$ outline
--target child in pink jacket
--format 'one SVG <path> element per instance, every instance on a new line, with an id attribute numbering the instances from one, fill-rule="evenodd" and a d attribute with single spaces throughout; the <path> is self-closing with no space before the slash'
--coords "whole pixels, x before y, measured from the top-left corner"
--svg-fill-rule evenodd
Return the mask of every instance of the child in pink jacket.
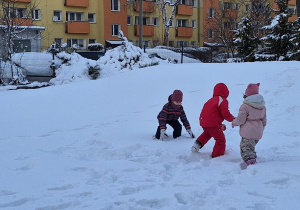
<path id="1" fill-rule="evenodd" d="M 245 92 L 243 104 L 240 107 L 238 115 L 232 122 L 232 127 L 236 126 L 240 126 L 240 130 L 239 132 L 241 137 L 242 137 L 240 145 L 240 150 L 242 159 L 244 160 L 247 165 L 255 164 L 257 156 L 256 157 L 255 147 L 258 142 L 262 137 L 264 128 L 266 125 L 266 111 L 265 102 L 263 96 L 259 94 L 259 87 L 260 83 L 255 84 L 249 84 Z"/>

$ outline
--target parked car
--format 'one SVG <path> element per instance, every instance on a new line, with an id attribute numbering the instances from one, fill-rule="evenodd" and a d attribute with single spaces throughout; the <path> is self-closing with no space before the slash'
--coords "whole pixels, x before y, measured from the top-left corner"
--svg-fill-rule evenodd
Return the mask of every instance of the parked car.
<path id="1" fill-rule="evenodd" d="M 101 57 L 105 55 L 105 52 L 101 51 L 83 51 L 79 52 L 76 52 L 83 57 L 88 59 L 97 60 Z"/>

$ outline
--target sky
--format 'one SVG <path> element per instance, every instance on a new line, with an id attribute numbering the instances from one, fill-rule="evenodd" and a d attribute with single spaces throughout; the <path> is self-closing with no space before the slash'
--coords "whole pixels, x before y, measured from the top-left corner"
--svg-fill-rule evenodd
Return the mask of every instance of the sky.
<path id="1" fill-rule="evenodd" d="M 17 90 L 12 87 L 0 87 L 1 112 L 0 159 L 0 209 L 71 210 L 75 209 L 108 210 L 151 210 L 155 209 L 168 210 L 216 210 L 220 209 L 233 210 L 247 209 L 264 210 L 297 210 L 300 204 L 300 144 L 299 140 L 300 104 L 299 92 L 300 88 L 300 62 L 221 63 L 220 64 L 190 63 L 176 64 L 160 61 L 158 65 L 142 68 L 133 67 L 124 69 L 114 63 L 107 64 L 108 58 L 94 62 L 80 57 L 76 57 L 58 70 L 58 77 L 52 81 L 53 86 L 37 89 Z M 267 111 L 267 124 L 262 138 L 256 146 L 257 164 L 249 166 L 246 170 L 241 170 L 240 165 L 242 161 L 239 150 L 240 137 L 238 127 L 231 128 L 231 123 L 225 121 L 226 127 L 226 152 L 224 156 L 212 159 L 211 154 L 215 142 L 213 138 L 197 153 L 192 153 L 190 149 L 195 140 L 190 138 L 187 132 L 183 128 L 182 136 L 176 139 L 170 138 L 164 141 L 153 140 L 158 125 L 157 116 L 170 95 L 176 89 L 183 91 L 183 106 L 194 133 L 197 137 L 203 132 L 199 124 L 199 115 L 205 102 L 212 97 L 214 86 L 220 82 L 225 83 L 229 89 L 229 110 L 236 117 L 243 100 L 243 93 L 249 83 L 260 83 L 260 93 L 265 99 Z M 86 73 L 86 64 L 102 67 L 100 79 L 90 80 Z M 121 56 L 115 52 L 110 54 L 111 57 Z M 168 127 L 167 133 L 172 135 L 172 128 Z"/>

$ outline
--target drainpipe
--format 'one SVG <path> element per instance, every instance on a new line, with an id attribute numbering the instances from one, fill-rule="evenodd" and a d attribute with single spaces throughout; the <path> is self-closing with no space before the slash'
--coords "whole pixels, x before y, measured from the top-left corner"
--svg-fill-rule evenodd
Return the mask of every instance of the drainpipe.
<path id="1" fill-rule="evenodd" d="M 143 0 L 140 0 L 140 4 L 139 19 L 139 46 L 142 50 L 143 45 L 142 47 L 143 37 Z"/>

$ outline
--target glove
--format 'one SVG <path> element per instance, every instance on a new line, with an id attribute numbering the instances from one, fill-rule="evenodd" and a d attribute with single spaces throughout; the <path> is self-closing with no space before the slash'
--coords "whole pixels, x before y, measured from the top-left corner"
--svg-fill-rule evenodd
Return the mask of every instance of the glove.
<path id="1" fill-rule="evenodd" d="M 192 131 L 191 129 L 187 129 L 187 131 L 189 134 L 191 138 L 195 138 L 195 136 Z"/>
<path id="2" fill-rule="evenodd" d="M 226 130 L 226 126 L 227 125 L 223 124 L 221 126 L 222 131 L 225 131 Z"/>
<path id="3" fill-rule="evenodd" d="M 232 126 L 233 129 L 235 127 L 233 123 L 231 124 Z"/>
<path id="4" fill-rule="evenodd" d="M 166 139 L 167 135 L 166 133 L 166 129 L 161 129 L 160 132 L 160 140 L 164 141 L 162 140 Z"/>

